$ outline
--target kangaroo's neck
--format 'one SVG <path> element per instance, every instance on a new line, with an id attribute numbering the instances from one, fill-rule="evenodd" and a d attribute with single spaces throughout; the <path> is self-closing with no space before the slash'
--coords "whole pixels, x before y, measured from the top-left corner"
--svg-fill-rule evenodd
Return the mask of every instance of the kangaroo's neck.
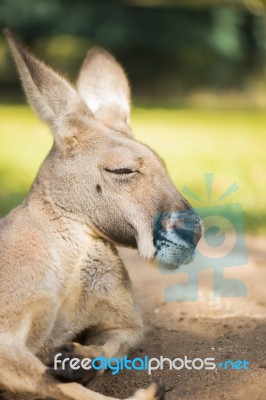
<path id="1" fill-rule="evenodd" d="M 115 246 L 109 241 L 103 238 L 92 229 L 89 223 L 82 221 L 79 217 L 67 210 L 58 203 L 54 201 L 47 187 L 37 179 L 22 206 L 27 208 L 32 217 L 38 224 L 41 230 L 44 230 L 49 237 L 59 257 L 63 260 L 67 260 L 68 263 L 74 265 L 81 259 L 85 257 L 93 257 L 99 260 L 102 256 L 105 259 L 112 255 L 112 258 L 115 254 L 119 258 Z"/>

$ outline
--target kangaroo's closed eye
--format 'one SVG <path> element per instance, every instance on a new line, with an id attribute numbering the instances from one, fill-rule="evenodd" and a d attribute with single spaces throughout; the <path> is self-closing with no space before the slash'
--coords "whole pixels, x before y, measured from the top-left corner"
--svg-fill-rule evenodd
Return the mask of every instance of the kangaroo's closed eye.
<path id="1" fill-rule="evenodd" d="M 105 172 L 106 171 L 110 173 L 121 175 L 128 174 L 132 174 L 136 172 L 137 172 L 139 171 L 135 171 L 128 168 L 121 168 L 113 169 L 105 168 Z"/>

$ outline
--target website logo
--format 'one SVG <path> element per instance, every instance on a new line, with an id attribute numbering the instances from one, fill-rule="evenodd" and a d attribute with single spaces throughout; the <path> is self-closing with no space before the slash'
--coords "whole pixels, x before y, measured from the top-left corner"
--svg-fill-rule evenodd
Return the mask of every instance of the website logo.
<path id="1" fill-rule="evenodd" d="M 158 358 L 154 357 L 150 358 L 147 356 L 130 359 L 126 356 L 119 358 L 112 358 L 108 359 L 103 356 L 94 359 L 86 358 L 81 359 L 73 357 L 73 358 L 65 357 L 67 358 L 62 358 L 62 353 L 59 353 L 54 356 L 54 370 L 58 369 L 65 370 L 69 368 L 76 370 L 82 369 L 87 370 L 93 369 L 97 371 L 104 370 L 111 370 L 113 375 L 117 375 L 120 371 L 127 370 L 146 371 L 150 376 L 154 371 L 166 369 L 179 371 L 184 369 L 194 371 L 203 370 L 214 370 L 218 368 L 225 370 L 249 370 L 249 362 L 246 360 L 227 360 L 223 362 L 216 363 L 216 359 L 211 357 L 201 358 L 197 357 L 195 358 L 191 358 L 187 356 L 179 357 L 172 359 L 162 356 Z"/>
<path id="2" fill-rule="evenodd" d="M 175 274 L 186 273 L 188 278 L 186 283 L 177 283 L 166 288 L 164 295 L 165 301 L 186 302 L 194 302 L 199 300 L 199 272 L 205 270 L 211 270 L 213 273 L 213 297 L 243 297 L 247 295 L 247 287 L 242 281 L 235 279 L 225 279 L 224 274 L 225 268 L 229 268 L 235 266 L 243 266 L 247 265 L 248 259 L 246 241 L 244 232 L 243 215 L 241 204 L 237 203 L 230 203 L 222 204 L 227 198 L 238 190 L 238 186 L 235 182 L 223 193 L 217 199 L 212 199 L 212 190 L 214 178 L 214 174 L 208 172 L 205 176 L 207 204 L 189 188 L 185 186 L 182 191 L 186 197 L 192 198 L 199 207 L 194 209 L 196 213 L 200 216 L 203 222 L 204 230 L 202 237 L 196 249 L 193 261 L 186 265 L 182 265 L 177 269 L 168 271 L 158 259 L 159 271 L 163 274 Z M 180 220 L 186 228 L 191 217 L 191 211 L 181 210 L 176 215 L 177 222 L 180 226 Z M 161 222 L 161 226 L 165 227 L 166 232 L 165 236 L 170 235 L 173 224 L 169 228 L 169 224 Z M 168 251 L 173 251 L 170 247 Z M 167 248 L 163 251 L 168 252 Z"/>

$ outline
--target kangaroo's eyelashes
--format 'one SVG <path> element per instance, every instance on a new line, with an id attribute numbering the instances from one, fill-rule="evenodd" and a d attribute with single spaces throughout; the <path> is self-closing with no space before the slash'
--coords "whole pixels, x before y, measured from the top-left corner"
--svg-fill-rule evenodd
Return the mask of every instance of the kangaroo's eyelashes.
<path id="1" fill-rule="evenodd" d="M 105 168 L 105 171 L 111 173 L 119 175 L 123 175 L 128 174 L 126 175 L 132 174 L 137 172 L 139 171 L 135 171 L 128 168 L 121 168 L 113 169 Z"/>

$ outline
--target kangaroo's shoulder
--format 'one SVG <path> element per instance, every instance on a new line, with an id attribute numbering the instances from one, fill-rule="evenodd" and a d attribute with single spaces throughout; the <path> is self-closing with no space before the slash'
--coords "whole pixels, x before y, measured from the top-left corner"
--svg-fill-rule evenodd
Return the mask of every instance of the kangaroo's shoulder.
<path id="1" fill-rule="evenodd" d="M 14 272 L 15 265 L 35 265 L 39 259 L 39 263 L 42 263 L 48 250 L 47 241 L 47 236 L 45 232 L 41 230 L 38 224 L 37 218 L 31 215 L 25 206 L 19 206 L 11 211 L 7 216 L 0 220 L 0 251 L 1 255 L 0 262 L 1 265 L 10 266 L 10 273 L 13 274 Z"/>

